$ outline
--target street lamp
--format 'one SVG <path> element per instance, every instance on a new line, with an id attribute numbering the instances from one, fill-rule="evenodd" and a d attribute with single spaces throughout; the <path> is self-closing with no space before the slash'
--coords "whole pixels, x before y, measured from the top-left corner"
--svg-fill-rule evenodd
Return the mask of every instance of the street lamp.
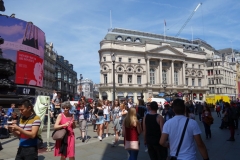
<path id="1" fill-rule="evenodd" d="M 162 85 L 162 86 L 164 89 L 164 95 L 165 95 L 167 84 L 165 80 Z"/>
<path id="2" fill-rule="evenodd" d="M 79 81 L 80 79 L 79 92 L 80 92 L 79 95 L 81 98 L 82 94 L 82 90 L 81 81 L 83 78 L 82 74 L 80 74 L 80 78 Z"/>
<path id="3" fill-rule="evenodd" d="M 113 105 L 115 101 L 115 89 L 116 91 L 115 82 L 115 65 L 116 57 L 115 56 L 113 52 L 111 56 L 113 67 Z"/>
<path id="4" fill-rule="evenodd" d="M 3 0 L 0 0 L 0 11 L 4 12 L 5 10 L 5 8 Z"/>

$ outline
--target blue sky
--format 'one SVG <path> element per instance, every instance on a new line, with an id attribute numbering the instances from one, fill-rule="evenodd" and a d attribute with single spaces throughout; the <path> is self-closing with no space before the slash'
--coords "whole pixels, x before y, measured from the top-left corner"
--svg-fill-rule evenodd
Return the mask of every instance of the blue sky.
<path id="1" fill-rule="evenodd" d="M 80 72 L 86 78 L 92 79 L 96 83 L 100 82 L 99 58 L 98 51 L 100 47 L 99 43 L 104 37 L 110 27 L 110 9 L 112 12 L 112 24 L 113 28 L 123 28 L 159 34 L 163 34 L 164 19 L 166 20 L 167 26 L 166 35 L 175 36 L 197 5 L 202 1 L 203 4 L 197 11 L 182 32 L 179 37 L 188 39 L 192 39 L 192 32 L 194 39 L 199 38 L 204 40 L 217 49 L 230 48 L 240 49 L 240 25 L 239 21 L 240 9 L 240 0 L 204 0 L 200 1 L 196 0 L 89 0 L 85 1 L 81 0 L 17 0 L 4 0 L 5 4 L 6 10 L 3 14 L 10 15 L 15 12 L 17 18 L 22 19 L 27 21 L 31 21 L 45 32 L 47 42 L 53 42 L 55 48 L 59 54 L 64 56 L 68 61 L 74 65 L 74 69 L 78 74 L 78 79 Z"/>

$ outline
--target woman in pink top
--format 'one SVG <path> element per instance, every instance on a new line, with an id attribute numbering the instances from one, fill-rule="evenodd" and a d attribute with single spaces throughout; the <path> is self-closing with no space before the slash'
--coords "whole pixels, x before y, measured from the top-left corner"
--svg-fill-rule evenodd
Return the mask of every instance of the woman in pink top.
<path id="1" fill-rule="evenodd" d="M 63 140 L 56 140 L 54 152 L 54 156 L 61 156 L 61 160 L 66 160 L 64 159 L 69 158 L 69 160 L 74 160 L 75 158 L 75 138 L 73 129 L 76 127 L 74 122 L 74 118 L 73 116 L 69 111 L 71 108 L 72 107 L 70 103 L 66 101 L 61 104 L 61 106 L 64 111 L 64 112 L 58 115 L 54 128 L 55 130 L 58 129 L 65 128 L 67 131 L 67 145 L 63 145 Z M 64 146 L 66 147 L 63 147 Z"/>

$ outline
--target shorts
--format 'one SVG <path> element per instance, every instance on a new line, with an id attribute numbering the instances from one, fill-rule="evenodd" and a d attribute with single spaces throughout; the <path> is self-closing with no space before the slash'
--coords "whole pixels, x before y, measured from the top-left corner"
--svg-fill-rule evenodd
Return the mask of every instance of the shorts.
<path id="1" fill-rule="evenodd" d="M 105 122 L 109 122 L 110 120 L 110 114 L 105 114 L 104 116 L 104 120 Z"/>
<path id="2" fill-rule="evenodd" d="M 19 147 L 17 153 L 15 160 L 20 160 L 24 159 L 29 160 L 38 160 L 38 148 L 36 147 Z"/>
<path id="3" fill-rule="evenodd" d="M 104 117 L 102 116 L 98 116 L 98 118 L 96 120 L 96 124 L 103 124 L 104 122 Z"/>
<path id="4" fill-rule="evenodd" d="M 86 127 L 87 123 L 88 122 L 84 119 L 79 119 L 79 129 L 83 132 L 85 132 Z"/>

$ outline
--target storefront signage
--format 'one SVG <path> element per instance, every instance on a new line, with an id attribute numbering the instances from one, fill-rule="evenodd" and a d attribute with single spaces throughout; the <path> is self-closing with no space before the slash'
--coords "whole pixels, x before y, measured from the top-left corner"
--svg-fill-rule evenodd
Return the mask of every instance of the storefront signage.
<path id="1" fill-rule="evenodd" d="M 35 88 L 23 87 L 18 87 L 17 89 L 17 93 L 21 95 L 35 95 L 36 89 Z"/>

